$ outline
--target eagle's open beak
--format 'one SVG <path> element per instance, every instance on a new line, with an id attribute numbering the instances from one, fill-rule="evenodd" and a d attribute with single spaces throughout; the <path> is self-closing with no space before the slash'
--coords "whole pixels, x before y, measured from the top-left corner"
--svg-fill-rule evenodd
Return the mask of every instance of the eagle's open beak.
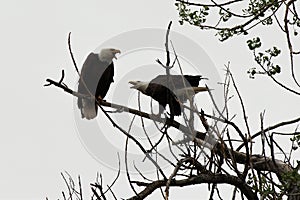
<path id="1" fill-rule="evenodd" d="M 128 83 L 133 85 L 129 88 L 134 89 L 135 89 L 137 84 L 137 82 L 135 81 L 129 81 Z"/>
<path id="2" fill-rule="evenodd" d="M 116 54 L 119 53 L 120 55 L 121 51 L 117 49 L 116 49 L 114 50 L 113 51 L 115 60 L 116 58 L 117 60 Z"/>

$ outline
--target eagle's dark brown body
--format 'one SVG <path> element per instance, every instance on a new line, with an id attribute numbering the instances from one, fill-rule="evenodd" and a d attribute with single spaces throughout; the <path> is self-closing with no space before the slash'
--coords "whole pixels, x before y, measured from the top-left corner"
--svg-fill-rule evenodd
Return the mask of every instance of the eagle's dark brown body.
<path id="1" fill-rule="evenodd" d="M 113 80 L 114 72 L 114 65 L 112 61 L 111 63 L 100 61 L 99 55 L 94 53 L 90 53 L 86 59 L 83 65 L 81 72 L 81 80 L 79 80 L 78 91 L 79 93 L 88 95 L 91 94 L 95 96 L 96 98 L 100 97 L 103 99 L 106 95 Z M 98 108 L 95 101 L 86 99 L 78 98 L 78 106 L 81 111 L 82 118 L 92 119 L 92 118 L 96 117 Z M 85 84 L 84 86 L 83 81 Z"/>
<path id="2" fill-rule="evenodd" d="M 196 87 L 199 85 L 199 81 L 201 80 L 201 76 L 197 76 L 185 75 L 184 76 L 178 75 L 171 75 L 170 74 L 169 79 L 167 75 L 160 75 L 155 78 L 151 80 L 149 84 L 144 93 L 145 94 L 152 97 L 154 99 L 159 102 L 160 105 L 165 109 L 166 105 L 168 104 L 170 108 L 170 114 L 176 116 L 177 116 L 181 115 L 181 111 L 182 111 L 179 101 L 183 103 L 184 101 L 185 103 L 188 98 L 184 93 L 179 95 L 177 92 L 178 91 L 185 88 L 189 88 Z"/>

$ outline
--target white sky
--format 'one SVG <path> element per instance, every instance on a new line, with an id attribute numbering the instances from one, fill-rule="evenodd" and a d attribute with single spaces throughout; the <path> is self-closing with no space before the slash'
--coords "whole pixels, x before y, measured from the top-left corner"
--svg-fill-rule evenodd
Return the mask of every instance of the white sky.
<path id="1" fill-rule="evenodd" d="M 251 81 L 245 72 L 255 64 L 251 61 L 252 56 L 244 42 L 251 37 L 251 33 L 247 38 L 235 38 L 221 45 L 212 32 L 202 32 L 196 28 L 187 25 L 181 26 L 177 23 L 178 18 L 176 9 L 173 1 L 146 1 L 142 0 L 122 1 L 99 1 L 94 0 L 78 1 L 65 0 L 41 1 L 34 0 L 20 1 L 0 1 L 0 22 L 1 26 L 0 41 L 0 51 L 1 55 L 0 65 L 2 70 L 0 82 L 1 100 L 2 107 L 0 132 L 1 136 L 0 145 L 0 199 L 43 199 L 47 196 L 51 199 L 61 198 L 61 190 L 66 188 L 59 173 L 67 171 L 74 177 L 81 175 L 86 196 L 89 196 L 89 183 L 94 181 L 97 172 L 103 173 L 105 183 L 110 184 L 116 172 L 96 161 L 81 143 L 74 120 L 73 98 L 54 87 L 46 88 L 42 87 L 46 78 L 60 79 L 61 68 L 65 69 L 67 83 L 73 88 L 77 79 L 67 48 L 67 33 L 72 31 L 72 45 L 75 57 L 80 67 L 86 56 L 104 42 L 119 34 L 138 29 L 149 28 L 165 29 L 169 21 L 173 21 L 172 30 L 184 35 L 194 41 L 203 48 L 215 65 L 221 77 L 224 64 L 231 60 L 231 68 L 248 110 L 249 119 L 254 132 L 259 130 L 259 113 L 266 109 L 266 126 L 282 120 L 290 120 L 300 115 L 299 98 L 275 86 L 271 81 L 261 77 Z M 193 199 L 185 195 L 200 194 L 202 190 L 186 188 L 177 193 L 171 189 L 171 198 L 176 199 L 182 199 L 184 194 L 186 199 Z M 132 194 L 126 181 L 122 181 L 116 185 L 115 191 L 120 197 L 129 198 Z M 283 44 L 283 34 L 275 33 L 267 37 L 263 47 L 268 48 L 272 43 Z M 163 60 L 165 55 L 156 53 L 149 57 L 146 64 L 151 64 L 158 56 Z M 125 55 L 122 62 L 122 72 L 131 67 L 130 58 L 126 64 Z M 107 120 L 101 121 L 105 116 L 99 115 L 98 122 L 110 124 Z M 116 159 L 116 152 L 103 152 Z M 231 112 L 240 112 L 240 107 L 236 106 Z M 114 130 L 111 134 L 122 134 Z M 268 36 L 266 32 L 259 32 L 263 35 Z M 280 75 L 283 80 L 288 76 Z M 117 77 L 122 78 L 121 72 Z M 121 177 L 126 180 L 124 173 Z M 204 189 L 206 186 L 197 186 Z M 154 195 L 148 199 L 154 199 Z M 144 53 L 142 58 L 147 57 Z M 237 122 L 241 121 L 238 117 Z M 123 141 L 124 137 L 120 136 Z"/>

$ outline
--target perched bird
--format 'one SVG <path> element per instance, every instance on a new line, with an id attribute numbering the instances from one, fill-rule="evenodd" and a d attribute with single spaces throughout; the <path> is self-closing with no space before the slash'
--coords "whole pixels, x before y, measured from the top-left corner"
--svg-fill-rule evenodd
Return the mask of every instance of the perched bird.
<path id="1" fill-rule="evenodd" d="M 78 92 L 82 94 L 88 95 L 92 95 L 96 98 L 103 99 L 106 95 L 113 80 L 114 72 L 114 67 L 113 58 L 117 59 L 116 56 L 117 53 L 121 53 L 120 50 L 111 48 L 101 49 L 100 54 L 90 53 L 86 59 L 81 70 L 78 88 Z M 89 120 L 94 118 L 97 116 L 97 112 L 98 108 L 96 103 L 94 99 L 78 98 L 77 104 L 79 109 L 81 110 L 81 117 Z"/>
<path id="2" fill-rule="evenodd" d="M 159 111 L 159 115 L 163 112 L 168 103 L 170 110 L 170 116 L 180 116 L 182 111 L 180 103 L 185 103 L 189 99 L 195 95 L 196 93 L 209 90 L 205 87 L 198 87 L 200 79 L 205 79 L 201 76 L 197 76 L 185 75 L 184 76 L 178 75 L 170 75 L 169 77 L 166 75 L 160 75 L 153 79 L 149 82 L 135 81 L 129 81 L 129 83 L 133 85 L 131 88 L 136 89 L 140 91 L 144 94 L 150 96 L 160 104 Z"/>

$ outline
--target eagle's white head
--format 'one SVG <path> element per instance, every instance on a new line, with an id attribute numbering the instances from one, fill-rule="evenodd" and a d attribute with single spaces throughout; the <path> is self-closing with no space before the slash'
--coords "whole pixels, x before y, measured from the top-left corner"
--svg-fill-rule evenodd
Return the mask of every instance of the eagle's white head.
<path id="1" fill-rule="evenodd" d="M 149 82 L 135 81 L 129 81 L 130 85 L 131 83 L 132 85 L 130 88 L 139 90 L 140 91 L 143 93 L 145 93 L 147 88 L 149 84 Z"/>
<path id="2" fill-rule="evenodd" d="M 99 54 L 99 57 L 100 61 L 110 63 L 112 62 L 113 58 L 117 59 L 116 55 L 117 53 L 121 53 L 121 51 L 117 49 L 111 48 L 104 48 L 106 49 L 102 49 Z"/>

